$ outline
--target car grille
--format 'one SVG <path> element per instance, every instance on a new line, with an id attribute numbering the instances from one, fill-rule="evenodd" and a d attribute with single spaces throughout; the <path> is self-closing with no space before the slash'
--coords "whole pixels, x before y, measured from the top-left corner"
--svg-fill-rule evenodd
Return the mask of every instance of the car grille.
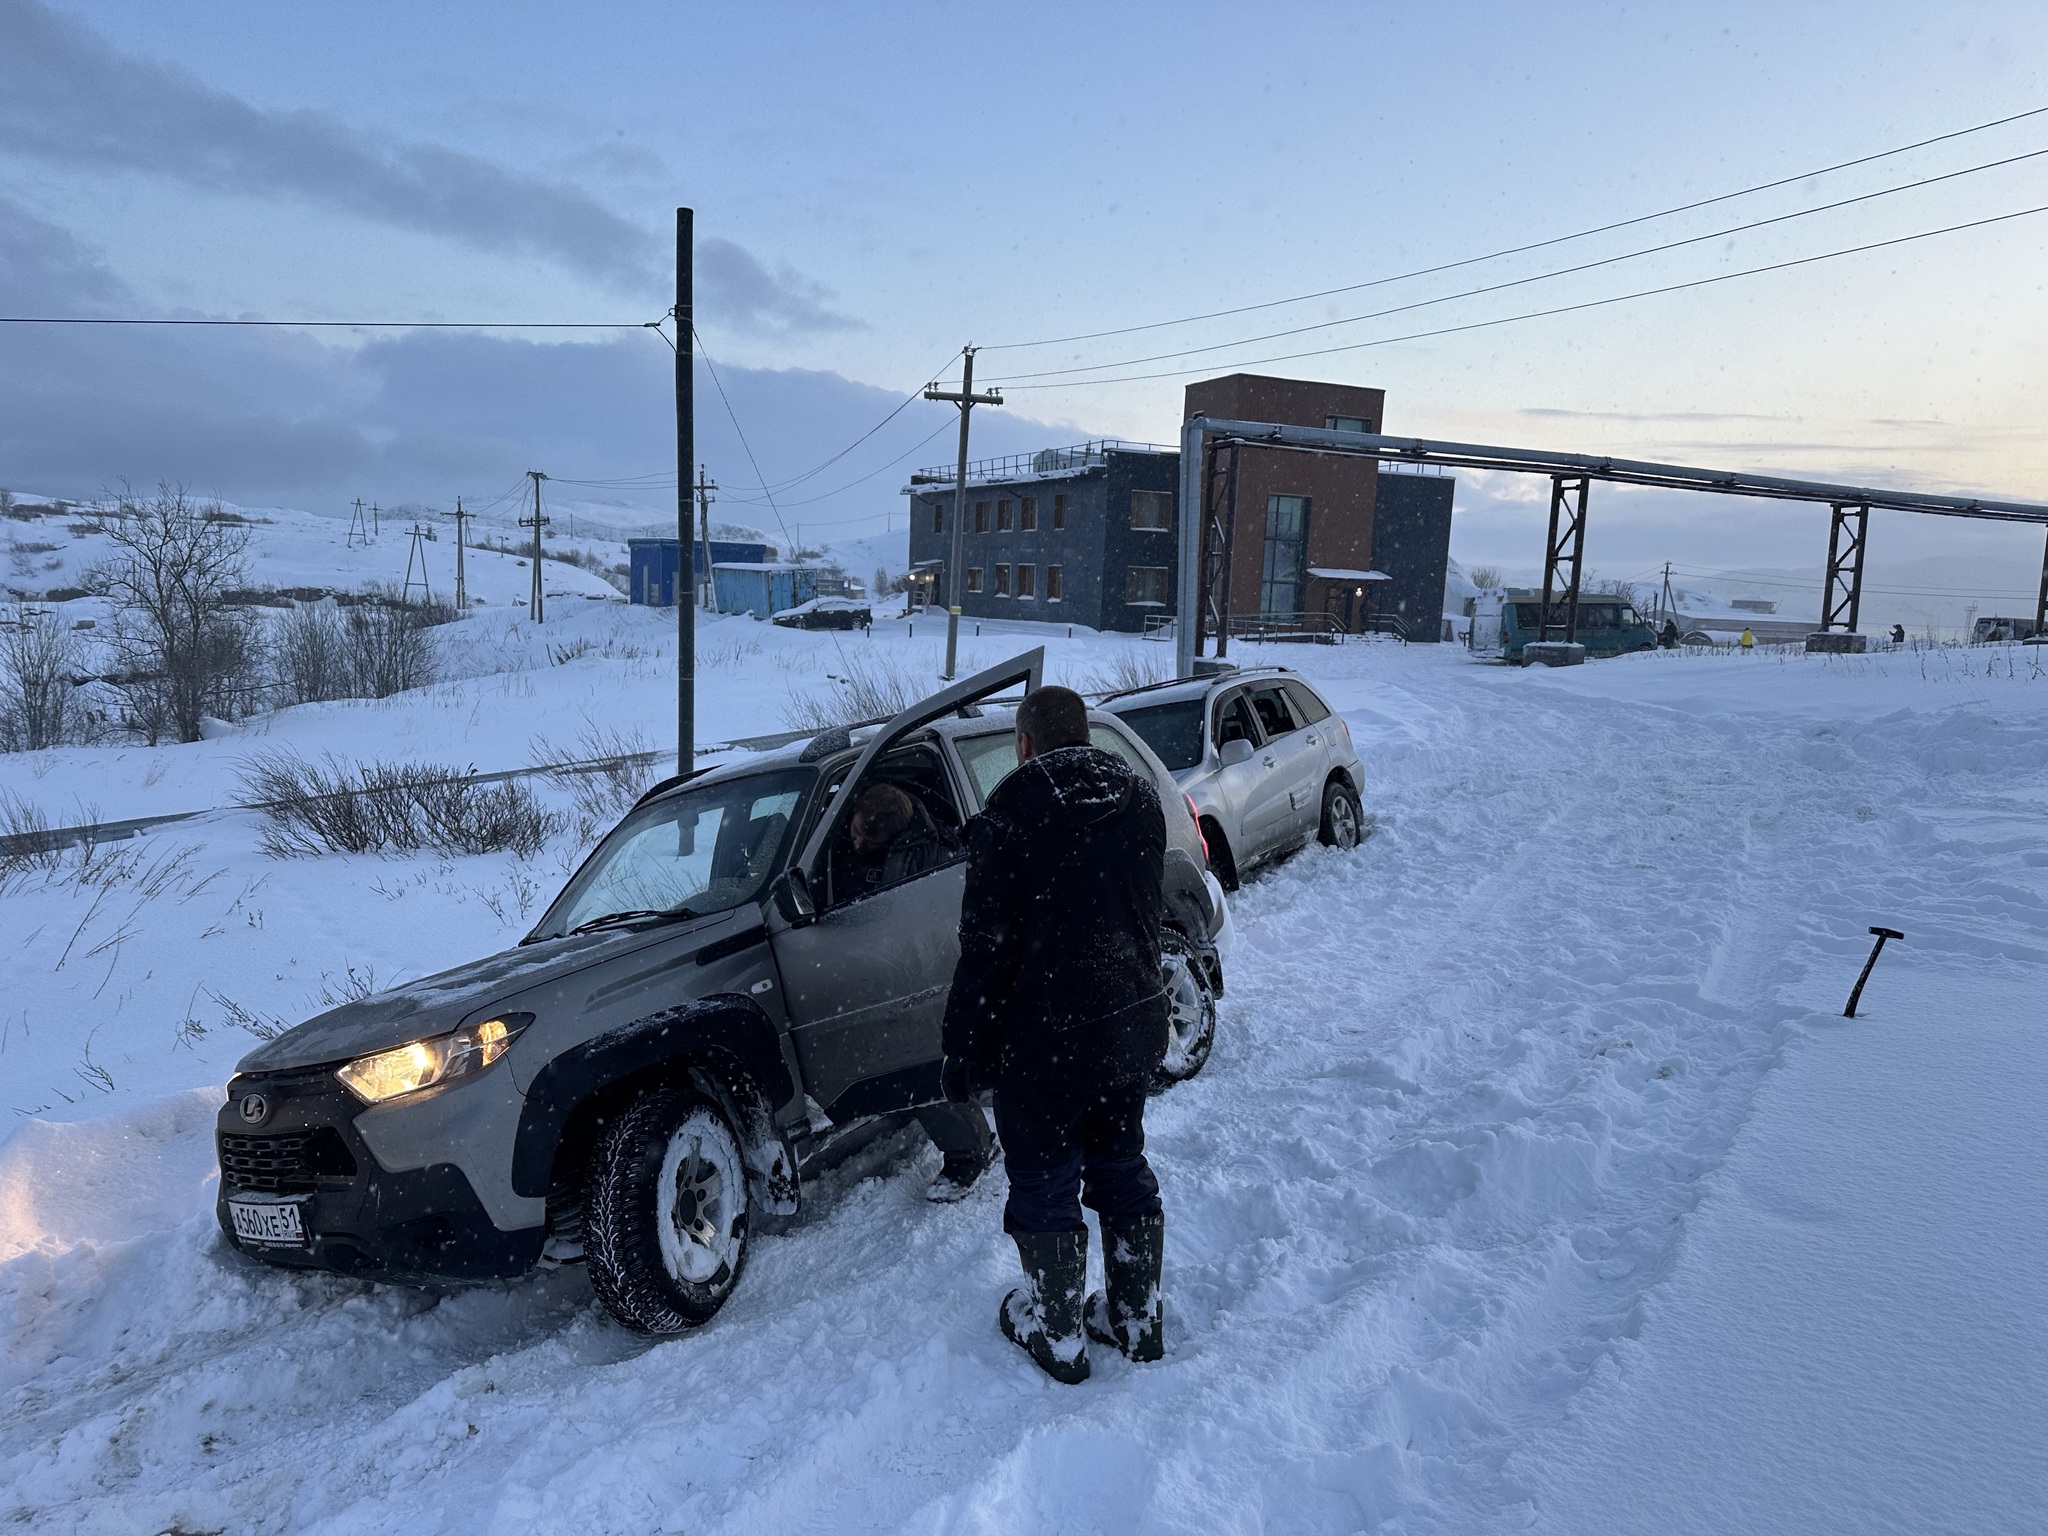
<path id="1" fill-rule="evenodd" d="M 218 1150 L 223 1183 L 230 1191 L 287 1194 L 312 1192 L 322 1180 L 346 1180 L 357 1174 L 356 1162 L 338 1133 L 329 1126 L 309 1131 L 270 1135 L 219 1135 Z"/>

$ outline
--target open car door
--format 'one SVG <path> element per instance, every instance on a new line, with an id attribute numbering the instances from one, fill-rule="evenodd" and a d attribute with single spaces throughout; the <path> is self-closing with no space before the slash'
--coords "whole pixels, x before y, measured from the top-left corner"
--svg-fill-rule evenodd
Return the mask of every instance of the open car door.
<path id="1" fill-rule="evenodd" d="M 831 776 L 829 799 L 791 869 L 777 884 L 767 917 L 794 1045 L 810 1093 L 836 1121 L 906 1108 L 938 1099 L 943 1011 L 958 955 L 958 922 L 965 875 L 964 845 L 958 838 L 962 786 L 953 784 L 944 754 L 909 739 L 930 723 L 1022 683 L 1027 692 L 1040 685 L 1043 663 L 1042 647 L 970 677 L 902 711 L 879 730 L 849 769 Z M 897 881 L 848 898 L 835 874 L 835 860 L 843 858 L 853 804 L 870 785 L 891 782 L 921 804 L 940 829 L 942 855 Z M 949 817 L 954 837 L 944 841 Z"/>

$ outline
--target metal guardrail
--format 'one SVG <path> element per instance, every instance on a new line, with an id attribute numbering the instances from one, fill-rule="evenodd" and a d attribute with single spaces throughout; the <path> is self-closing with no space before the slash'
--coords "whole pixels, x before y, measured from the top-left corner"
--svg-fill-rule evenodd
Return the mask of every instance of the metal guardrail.
<path id="1" fill-rule="evenodd" d="M 1105 438 L 1071 446 L 969 462 L 966 472 L 969 484 L 979 482 L 990 484 L 1024 480 L 1101 466 L 1110 452 L 1160 454 L 1178 451 L 1165 445 Z M 911 485 L 953 485 L 956 473 L 955 465 L 945 465 L 913 471 Z"/>

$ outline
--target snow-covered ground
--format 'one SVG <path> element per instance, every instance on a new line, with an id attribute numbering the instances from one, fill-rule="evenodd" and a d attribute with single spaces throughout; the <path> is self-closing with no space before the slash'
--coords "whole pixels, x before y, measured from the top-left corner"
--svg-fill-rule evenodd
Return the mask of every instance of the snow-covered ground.
<path id="1" fill-rule="evenodd" d="M 1552 674 L 1478 665 L 1457 648 L 1369 645 L 1280 651 L 1327 689 L 1367 762 L 1373 837 L 1351 856 L 1312 850 L 1245 889 L 1215 1057 L 1147 1117 L 1169 1213 L 1167 1360 L 1141 1369 L 1108 1358 L 1082 1389 L 1051 1385 L 995 1333 L 995 1304 L 1016 1263 L 999 1230 L 1000 1178 L 954 1208 L 921 1199 L 934 1156 L 914 1144 L 869 1178 L 826 1183 L 793 1231 L 763 1237 L 733 1303 L 697 1335 L 650 1343 L 608 1323 L 574 1270 L 441 1296 L 254 1269 L 224 1250 L 213 1224 L 210 1127 L 221 1084 L 247 1040 L 218 1003 L 295 1018 L 358 975 L 412 976 L 509 943 L 580 850 L 567 837 L 536 858 L 267 860 L 247 819 L 221 816 L 138 840 L 126 879 L 17 879 L 0 897 L 13 945 L 0 1031 L 0 1387 L 0 1517 L 39 1531 L 1910 1531 L 2038 1530 L 2048 1372 L 2048 1184 L 2037 1129 L 2048 1067 L 2038 1008 L 2048 970 L 2048 683 L 2037 650 L 1989 649 L 1836 657 L 1646 654 Z M 224 804 L 255 745 L 508 767 L 605 729 L 672 742 L 667 619 L 594 602 L 547 626 L 479 617 L 466 674 L 415 697 L 293 709 L 195 747 L 72 750 L 0 761 L 0 784 L 61 814 L 84 799 L 108 816 Z M 938 625 L 816 636 L 731 618 L 706 624 L 702 733 L 722 739 L 781 729 L 790 692 L 833 688 L 855 645 L 912 673 L 934 670 Z M 1163 647 L 1054 631 L 973 639 L 969 665 L 1045 638 L 1055 674 L 1080 682 Z M 1852 1023 L 1839 1016 L 1875 922 L 1900 927 Z"/>

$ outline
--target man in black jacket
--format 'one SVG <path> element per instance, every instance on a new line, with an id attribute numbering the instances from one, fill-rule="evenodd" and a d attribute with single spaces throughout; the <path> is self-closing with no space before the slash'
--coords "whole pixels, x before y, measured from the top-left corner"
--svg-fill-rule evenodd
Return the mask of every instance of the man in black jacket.
<path id="1" fill-rule="evenodd" d="M 1154 784 L 1115 754 L 1090 746 L 1086 704 L 1067 688 L 1043 687 L 1026 697 L 1016 720 L 1019 769 L 1001 781 L 971 826 L 958 962 L 944 1022 L 946 1092 L 957 1099 L 991 1086 L 1010 1186 L 1004 1226 L 1016 1242 L 1028 1283 L 1006 1295 L 998 1318 L 1003 1331 L 1056 1380 L 1078 1383 L 1089 1373 L 1083 1333 L 1142 1361 L 1161 1354 L 1163 1219 L 1156 1180 L 1144 1156 L 1143 1115 L 1147 1087 L 1165 1052 L 1169 1008 L 1161 983 L 1160 924 L 1166 824 Z M 1082 1204 L 1098 1212 L 1104 1244 L 1107 1291 L 1083 1302 L 1088 1239 Z"/>

